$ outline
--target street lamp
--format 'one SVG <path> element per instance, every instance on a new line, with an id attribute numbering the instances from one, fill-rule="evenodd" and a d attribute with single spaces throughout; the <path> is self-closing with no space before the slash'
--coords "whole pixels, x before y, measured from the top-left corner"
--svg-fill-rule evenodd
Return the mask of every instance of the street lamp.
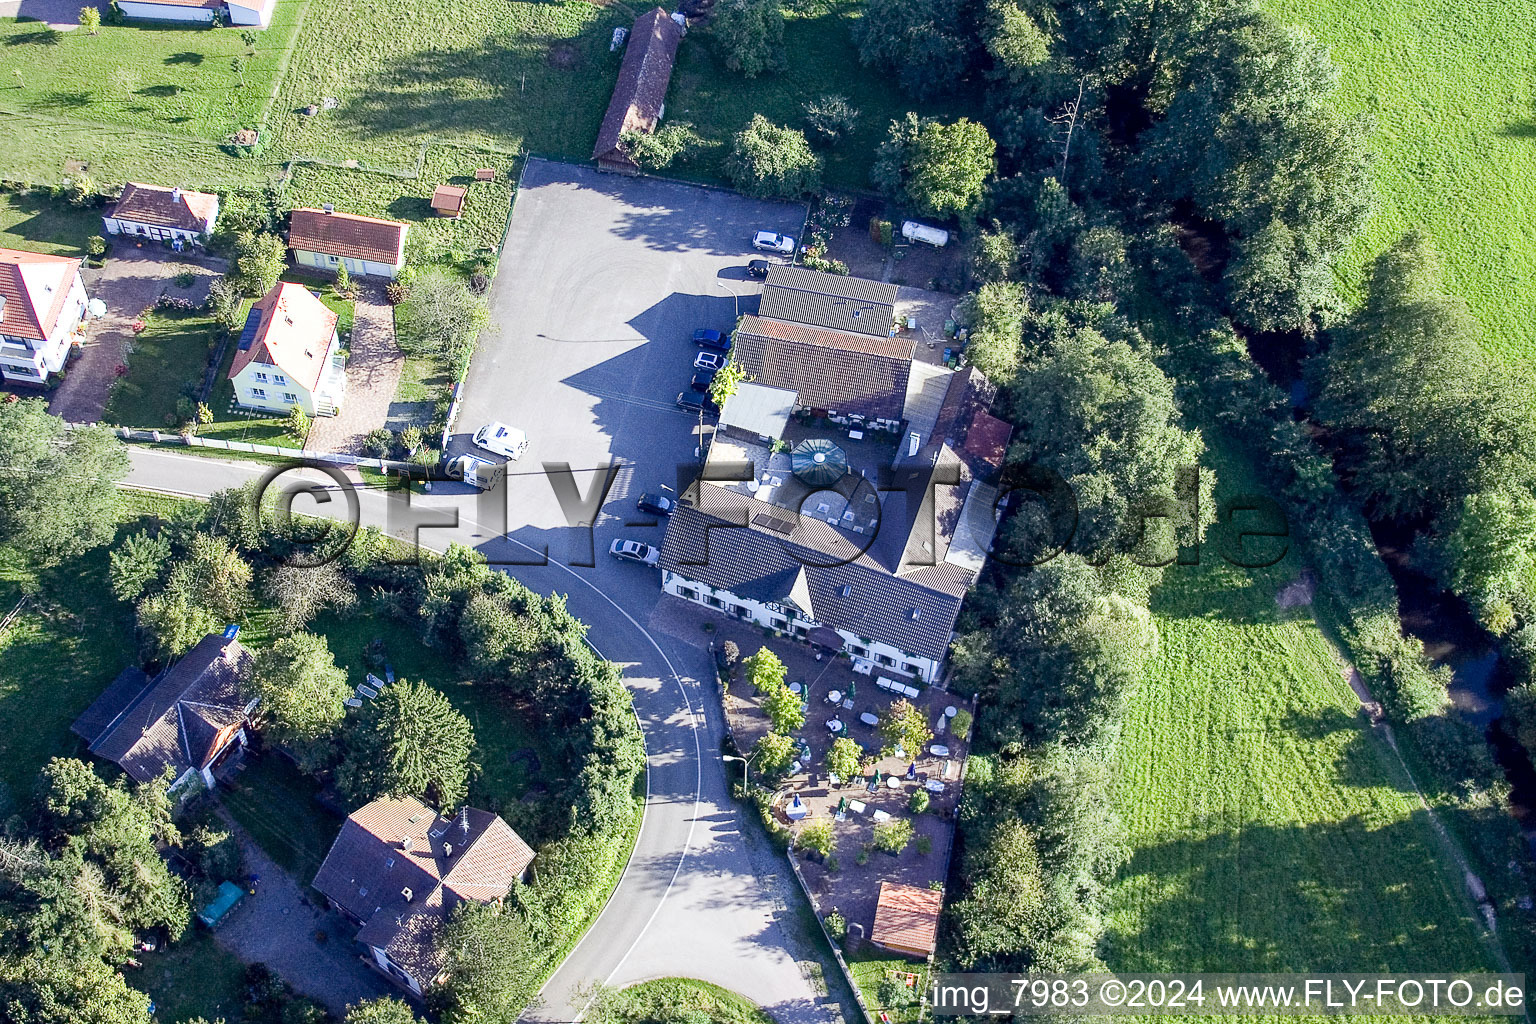
<path id="1" fill-rule="evenodd" d="M 722 754 L 722 762 L 740 761 L 743 765 L 743 784 L 744 790 L 749 788 L 749 765 L 750 759 L 734 755 L 730 755 Z"/>
<path id="2" fill-rule="evenodd" d="M 716 282 L 717 286 L 727 291 L 732 295 L 733 299 L 736 320 L 740 321 L 739 303 L 740 295 L 735 289 L 728 287 L 722 279 L 716 277 Z"/>

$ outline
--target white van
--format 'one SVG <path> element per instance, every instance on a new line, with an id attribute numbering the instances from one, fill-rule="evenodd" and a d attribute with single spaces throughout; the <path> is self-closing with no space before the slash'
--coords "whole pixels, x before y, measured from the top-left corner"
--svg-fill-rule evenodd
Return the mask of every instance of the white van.
<path id="1" fill-rule="evenodd" d="M 919 242 L 938 247 L 942 247 L 946 245 L 949 239 L 949 233 L 945 230 L 912 221 L 904 221 L 901 231 L 902 236 L 910 242 Z"/>
<path id="2" fill-rule="evenodd" d="M 522 430 L 499 422 L 492 422 L 479 429 L 473 436 L 474 443 L 481 448 L 494 454 L 501 455 L 512 461 L 519 459 L 528 446 L 527 436 Z"/>
<path id="3" fill-rule="evenodd" d="M 482 490 L 489 490 L 504 473 L 504 464 L 496 463 L 467 453 L 447 461 L 444 465 L 446 475 Z"/>

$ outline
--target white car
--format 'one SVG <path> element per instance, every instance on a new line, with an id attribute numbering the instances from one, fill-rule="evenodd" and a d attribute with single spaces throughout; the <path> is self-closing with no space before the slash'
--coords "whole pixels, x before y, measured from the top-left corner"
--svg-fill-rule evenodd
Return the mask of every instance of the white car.
<path id="1" fill-rule="evenodd" d="M 711 371 L 718 371 L 726 365 L 726 358 L 723 354 L 711 352 L 701 352 L 696 355 L 693 365 L 695 369 Z"/>
<path id="2" fill-rule="evenodd" d="M 479 447 L 494 454 L 501 455 L 512 461 L 519 459 L 528 446 L 528 439 L 523 430 L 498 422 L 492 422 L 479 429 L 473 436 L 474 443 Z"/>
<path id="3" fill-rule="evenodd" d="M 768 231 L 758 231 L 753 238 L 753 245 L 755 249 L 787 255 L 792 255 L 796 248 L 796 241 L 793 237 Z"/>
<path id="4" fill-rule="evenodd" d="M 660 552 L 654 547 L 637 541 L 629 540 L 615 539 L 610 546 L 610 554 L 619 559 L 637 562 L 652 568 L 658 564 Z"/>

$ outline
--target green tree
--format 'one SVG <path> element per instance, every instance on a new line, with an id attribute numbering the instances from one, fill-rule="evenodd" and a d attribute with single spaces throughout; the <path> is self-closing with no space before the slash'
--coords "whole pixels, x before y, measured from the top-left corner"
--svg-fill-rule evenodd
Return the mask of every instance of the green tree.
<path id="1" fill-rule="evenodd" d="M 346 734 L 345 756 L 336 773 L 338 785 L 351 801 L 359 804 L 383 796 L 414 796 L 426 798 L 446 814 L 463 802 L 470 774 L 478 769 L 473 762 L 474 738 L 470 723 L 441 693 L 422 683 L 398 680 L 365 705 Z"/>
<path id="2" fill-rule="evenodd" d="M 208 307 L 221 327 L 228 331 L 233 331 L 241 327 L 240 317 L 243 299 L 238 283 L 226 275 L 215 279 L 210 285 L 208 297 Z"/>
<path id="3" fill-rule="evenodd" d="M 905 92 L 921 100 L 950 90 L 956 82 L 963 80 L 972 62 L 974 50 L 965 0 L 869 0 L 862 15 L 852 27 L 861 62 L 896 78 Z"/>
<path id="4" fill-rule="evenodd" d="M 730 70 L 740 72 L 745 78 L 754 78 L 760 74 L 777 69 L 782 62 L 784 20 L 779 0 L 726 0 L 714 8 L 708 28 L 723 54 L 723 61 Z"/>
<path id="5" fill-rule="evenodd" d="M 274 741 L 290 748 L 304 771 L 313 773 L 327 767 L 334 759 L 334 740 L 346 716 L 344 701 L 353 694 L 344 671 L 338 668 L 324 638 L 304 632 L 281 638 L 255 656 L 250 684 L 261 701 L 258 709 L 263 729 Z"/>
<path id="6" fill-rule="evenodd" d="M 722 407 L 726 401 L 736 393 L 741 383 L 753 381 L 755 377 L 745 371 L 733 353 L 723 367 L 717 371 L 710 384 L 710 399 Z"/>
<path id="7" fill-rule="evenodd" d="M 418 1024 L 418 1020 L 410 1005 L 403 1000 L 390 997 L 381 997 L 362 1001 L 349 1007 L 344 1018 L 344 1024 Z"/>
<path id="8" fill-rule="evenodd" d="M 141 530 L 127 536 L 109 555 L 109 574 L 114 595 L 121 601 L 134 601 L 147 589 L 153 589 L 170 563 L 171 547 L 170 540 L 162 534 L 152 534 Z"/>
<path id="9" fill-rule="evenodd" d="M 826 94 L 804 102 L 803 107 L 806 124 L 813 136 L 828 145 L 834 145 L 855 131 L 861 112 L 851 104 L 846 97 L 838 94 Z"/>
<path id="10" fill-rule="evenodd" d="M 85 6 L 80 9 L 78 19 L 80 26 L 86 29 L 88 34 L 94 36 L 100 33 L 101 17 L 100 10 L 94 6 Z"/>
<path id="11" fill-rule="evenodd" d="M 997 384 L 1006 385 L 1012 381 L 1021 362 L 1025 316 L 1027 302 L 1023 285 L 1006 283 L 989 283 L 967 296 L 962 303 L 962 315 L 969 328 L 966 352 L 968 360 Z"/>
<path id="12" fill-rule="evenodd" d="M 286 267 L 286 248 L 281 238 L 275 234 L 245 230 L 236 234 L 232 248 L 232 271 L 226 275 L 239 290 L 248 295 L 263 295 L 274 287 Z"/>
<path id="13" fill-rule="evenodd" d="M 857 776 L 865 753 L 858 743 L 847 737 L 839 737 L 832 742 L 826 757 L 826 766 L 829 772 L 835 774 L 845 783 Z"/>
<path id="14" fill-rule="evenodd" d="M 997 957 L 1021 953 L 1027 958 L 1042 942 L 1049 910 L 1045 879 L 1033 834 L 1018 818 L 1010 815 L 1003 823 L 988 832 L 983 842 L 966 843 L 963 863 L 964 895 L 954 904 L 952 915 L 957 925 L 963 964 L 993 963 Z"/>
<path id="15" fill-rule="evenodd" d="M 1450 590 L 1470 603 L 1487 629 L 1500 635 L 1514 626 L 1513 607 L 1529 609 L 1536 594 L 1536 499 L 1526 487 L 1514 486 L 1468 495 L 1453 528 L 1426 561 L 1441 568 L 1438 574 Z"/>
<path id="16" fill-rule="evenodd" d="M 950 125 L 909 113 L 903 120 L 891 122 L 885 142 L 880 147 L 871 177 L 883 188 L 906 199 L 920 212 L 938 217 L 971 218 L 980 205 L 986 182 L 993 172 L 996 145 L 983 126 L 964 117 Z"/>
<path id="17" fill-rule="evenodd" d="M 6 473 L 0 475 L 0 542 L 20 550 L 36 565 L 51 566 L 109 542 L 114 536 L 121 504 L 116 484 L 127 475 L 128 459 L 124 445 L 105 427 L 66 429 L 64 421 L 47 413 L 46 403 L 36 398 L 0 404 L 0 446 L 5 451 Z"/>
<path id="18" fill-rule="evenodd" d="M 620 139 L 621 148 L 642 170 L 661 171 L 676 162 L 686 162 L 697 149 L 702 141 L 691 124 L 686 122 L 670 122 L 651 132 L 633 130 L 622 132 Z"/>
<path id="19" fill-rule="evenodd" d="M 793 761 L 795 756 L 795 744 L 791 738 L 780 733 L 768 732 L 755 744 L 752 758 L 762 773 L 771 778 L 781 776 Z"/>
<path id="20" fill-rule="evenodd" d="M 198 605 L 186 589 L 168 587 L 165 591 L 147 596 L 138 603 L 136 614 L 137 623 L 145 653 L 158 660 L 167 661 L 180 656 L 205 637 L 219 630 L 224 623 L 209 609 Z"/>
<path id="21" fill-rule="evenodd" d="M 1033 78 L 1050 58 L 1050 39 L 1033 17 L 1010 0 L 988 0 L 983 31 L 984 46 L 991 57 L 998 76 L 1010 83 Z"/>
<path id="22" fill-rule="evenodd" d="M 87 241 L 86 250 L 89 256 L 100 259 L 107 251 L 108 246 L 105 238 L 100 235 L 93 235 Z"/>
<path id="23" fill-rule="evenodd" d="M 471 1021 L 513 1020 L 535 992 L 540 977 L 535 966 L 542 962 L 541 951 L 520 916 L 509 909 L 467 900 L 459 902 L 437 939 L 437 949 L 449 978 L 441 991 L 434 993 L 432 1006 L 448 1024 L 466 1024 Z"/>
<path id="24" fill-rule="evenodd" d="M 417 275 L 412 283 L 409 296 L 397 309 L 399 340 L 407 352 L 439 357 L 460 376 L 467 366 L 479 335 L 490 322 L 489 312 L 483 297 L 476 295 L 459 279 L 445 271 L 435 269 Z"/>
<path id="25" fill-rule="evenodd" d="M 121 973 L 107 966 L 99 957 L 81 954 L 56 942 L 45 948 L 41 943 L 26 950 L 8 949 L 0 953 L 0 1003 L 8 1020 L 45 1022 L 49 1024 L 152 1024 L 149 1008 L 150 996 L 127 985 Z"/>
<path id="26" fill-rule="evenodd" d="M 784 687 L 787 675 L 787 668 L 774 652 L 765 646 L 761 648 L 742 662 L 747 679 L 759 692 L 766 693 L 772 690 Z"/>
<path id="27" fill-rule="evenodd" d="M 910 842 L 914 834 L 914 827 L 910 819 L 899 818 L 877 824 L 873 828 L 873 843 L 877 850 L 898 855 Z"/>
<path id="28" fill-rule="evenodd" d="M 786 734 L 796 731 L 804 725 L 805 717 L 801 698 L 790 691 L 788 687 L 780 683 L 767 689 L 762 700 L 762 707 L 770 721 L 773 731 Z"/>
<path id="29" fill-rule="evenodd" d="M 932 733 L 921 710 L 904 698 L 893 702 L 881 717 L 878 732 L 889 746 L 901 745 L 910 757 L 915 758 L 923 751 L 932 737 Z"/>
<path id="30" fill-rule="evenodd" d="M 832 821 L 828 818 L 817 818 L 804 825 L 797 834 L 796 842 L 799 847 L 826 856 L 832 852 L 834 840 Z"/>
<path id="31" fill-rule="evenodd" d="M 1536 426 L 1521 384 L 1492 367 L 1478 344 L 1479 328 L 1461 300 L 1443 291 L 1436 258 L 1421 235 L 1410 233 L 1376 259 L 1363 304 L 1343 327 L 1330 333 L 1327 352 L 1310 362 L 1307 373 L 1315 391 L 1314 412 L 1341 448 L 1337 466 L 1375 517 L 1406 521 L 1460 510 L 1466 496 L 1532 477 L 1531 452 L 1536 449 Z"/>
<path id="32" fill-rule="evenodd" d="M 286 431 L 289 437 L 297 444 L 301 446 L 305 443 L 311 428 L 311 419 L 300 406 L 294 405 L 290 410 L 286 424 Z"/>
<path id="33" fill-rule="evenodd" d="M 821 184 L 822 158 L 812 150 L 803 133 L 791 128 L 776 125 L 757 113 L 742 131 L 734 137 L 732 149 L 724 164 L 725 173 L 741 193 L 758 198 L 795 198 L 818 190 Z"/>
<path id="34" fill-rule="evenodd" d="M 908 810 L 915 815 L 924 813 L 929 808 L 931 800 L 927 792 L 922 789 L 917 789 L 912 792 L 908 802 Z"/>
<path id="35" fill-rule="evenodd" d="M 350 274 L 344 261 L 338 265 L 336 278 L 334 284 L 334 291 L 338 296 L 345 297 L 349 295 L 351 290 L 351 283 Z"/>

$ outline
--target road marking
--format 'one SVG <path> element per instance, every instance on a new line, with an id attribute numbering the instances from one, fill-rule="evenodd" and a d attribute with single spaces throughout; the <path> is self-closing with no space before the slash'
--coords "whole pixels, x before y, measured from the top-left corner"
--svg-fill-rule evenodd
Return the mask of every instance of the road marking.
<path id="1" fill-rule="evenodd" d="M 684 864 L 691 850 L 702 802 L 702 750 L 699 739 L 698 717 L 677 670 L 650 632 L 625 609 L 590 581 L 559 561 L 549 561 L 547 565 L 556 567 L 584 585 L 630 622 L 653 648 L 665 664 L 683 700 L 684 707 L 688 714 L 695 747 L 695 798 L 687 836 L 676 867 L 654 910 L 635 938 L 603 981 L 604 986 L 614 977 L 643 938 L 675 886 Z M 611 895 L 602 910 L 581 938 L 551 974 L 550 981 L 555 977 L 597 927 L 612 905 Z M 134 485 L 122 485 L 138 489 L 170 494 L 180 493 L 192 497 L 207 497 L 163 488 Z M 509 536 L 502 536 L 504 540 L 535 554 L 539 553 L 534 547 Z M 149 450 L 152 454 L 168 456 L 174 460 L 198 459 L 194 456 Z M 595 994 L 577 1013 L 570 1024 L 580 1021 L 595 999 Z M 477 521 L 461 517 L 460 528 L 482 526 Z M 638 848 L 648 815 L 644 813 L 634 848 Z M 648 812 L 650 800 L 649 766 L 646 775 L 646 806 Z M 243 469 L 260 464 L 227 462 L 223 464 Z M 629 861 L 615 888 L 616 894 L 628 874 Z M 641 729 L 643 745 L 645 731 L 642 721 Z M 537 995 L 543 995 L 547 983 Z"/>

